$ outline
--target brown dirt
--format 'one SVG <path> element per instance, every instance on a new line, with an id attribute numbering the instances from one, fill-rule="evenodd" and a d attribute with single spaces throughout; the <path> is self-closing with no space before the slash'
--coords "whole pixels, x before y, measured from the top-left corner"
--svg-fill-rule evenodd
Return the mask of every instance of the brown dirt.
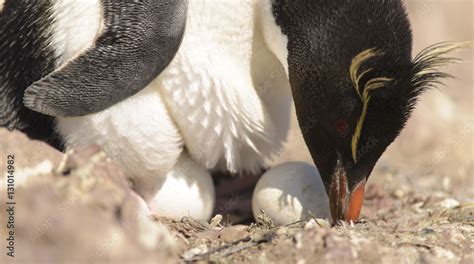
<path id="1" fill-rule="evenodd" d="M 181 221 L 157 220 L 168 225 L 179 234 L 180 239 L 185 246 L 180 256 L 182 261 L 226 263 L 315 263 L 316 259 L 320 263 L 474 263 L 474 203 L 458 202 L 452 198 L 452 193 L 440 191 L 421 193 L 405 182 L 401 174 L 389 169 L 379 169 L 376 173 L 385 179 L 384 184 L 375 183 L 368 186 L 365 207 L 362 213 L 362 219 L 354 225 L 343 224 L 332 228 L 328 223 L 320 220 L 311 220 L 282 227 L 273 227 L 266 222 L 244 226 L 228 226 L 224 223 L 216 228 L 187 218 Z"/>

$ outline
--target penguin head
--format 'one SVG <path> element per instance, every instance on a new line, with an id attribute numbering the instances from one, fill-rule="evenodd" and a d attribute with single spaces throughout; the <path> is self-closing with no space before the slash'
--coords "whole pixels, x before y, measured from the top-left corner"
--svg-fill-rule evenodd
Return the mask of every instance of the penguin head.
<path id="1" fill-rule="evenodd" d="M 286 56 L 288 73 L 299 123 L 306 143 L 323 180 L 330 202 L 331 213 L 334 220 L 357 221 L 362 206 L 365 184 L 375 165 L 388 146 L 395 140 L 405 125 L 421 93 L 447 75 L 438 71 L 436 67 L 451 61 L 445 54 L 462 46 L 462 44 L 444 43 L 432 46 L 412 59 L 412 39 L 410 25 L 404 8 L 401 1 L 316 1 L 304 0 L 296 1 L 274 0 L 272 4 L 272 14 L 283 36 L 282 41 L 286 48 L 285 52 L 275 52 L 278 57 Z"/>

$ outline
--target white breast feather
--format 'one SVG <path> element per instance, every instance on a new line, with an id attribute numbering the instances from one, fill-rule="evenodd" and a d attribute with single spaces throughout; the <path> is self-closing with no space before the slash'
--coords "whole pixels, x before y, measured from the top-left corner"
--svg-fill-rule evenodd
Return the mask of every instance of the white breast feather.
<path id="1" fill-rule="evenodd" d="M 265 166 L 266 162 L 278 153 L 286 136 L 289 117 L 290 96 L 287 81 L 283 80 L 285 92 L 280 92 L 277 84 L 274 91 L 270 88 L 261 95 L 256 86 L 256 79 L 252 76 L 255 39 L 255 7 L 253 2 L 241 2 L 237 5 L 234 1 L 226 1 L 207 1 L 191 2 L 186 34 L 179 52 L 172 64 L 160 77 L 162 84 L 162 94 L 174 119 L 180 130 L 190 155 L 208 168 L 228 169 L 233 172 L 243 170 L 255 172 Z M 272 97 L 273 92 L 285 98 L 284 102 L 266 102 L 262 96 Z M 275 71 L 281 75 L 281 65 L 274 62 L 267 67 L 275 67 L 267 72 Z M 282 117 L 272 117 L 276 112 L 268 108 L 284 108 Z M 274 56 L 268 51 L 267 55 Z M 263 78 L 270 78 L 269 74 Z"/>
<path id="2" fill-rule="evenodd" d="M 57 118 L 57 128 L 64 137 L 68 145 L 87 145 L 93 143 L 101 145 L 103 149 L 111 158 L 119 163 L 134 180 L 136 190 L 147 200 L 159 189 L 162 179 L 176 163 L 183 149 L 181 137 L 167 110 L 163 101 L 156 88 L 152 84 L 139 93 L 99 113 L 87 116 L 71 118 Z"/>

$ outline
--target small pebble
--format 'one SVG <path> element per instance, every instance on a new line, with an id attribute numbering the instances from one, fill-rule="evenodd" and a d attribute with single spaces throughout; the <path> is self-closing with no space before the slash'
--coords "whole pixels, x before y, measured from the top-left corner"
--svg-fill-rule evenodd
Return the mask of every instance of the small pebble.
<path id="1" fill-rule="evenodd" d="M 294 246 L 298 249 L 301 249 L 303 246 L 303 241 L 302 243 L 303 237 L 302 239 L 303 234 L 300 232 L 296 234 L 294 238 L 294 241 L 296 245 Z"/>
<path id="2" fill-rule="evenodd" d="M 452 251 L 439 247 L 435 247 L 431 249 L 433 255 L 437 257 L 437 258 L 449 260 L 454 260 L 458 261 L 460 260 L 458 256 L 455 255 Z"/>
<path id="3" fill-rule="evenodd" d="M 188 261 L 192 260 L 196 256 L 208 253 L 209 249 L 208 249 L 207 245 L 200 245 L 200 246 L 193 248 L 187 251 L 182 254 L 182 257 L 184 261 Z"/>
<path id="4" fill-rule="evenodd" d="M 399 189 L 398 189 L 397 190 L 393 192 L 393 196 L 398 199 L 403 198 L 405 196 L 405 192 L 403 190 Z"/>
<path id="5" fill-rule="evenodd" d="M 279 228 L 275 233 L 276 235 L 283 236 L 288 234 L 288 232 L 286 228 Z"/>
<path id="6" fill-rule="evenodd" d="M 451 209 L 458 208 L 460 206 L 460 202 L 456 200 L 451 198 L 448 198 L 440 202 L 440 206 L 446 209 Z"/>
<path id="7" fill-rule="evenodd" d="M 325 219 L 313 218 L 306 223 L 305 228 L 306 229 L 311 229 L 319 227 L 329 227 L 331 226 L 329 222 Z"/>
<path id="8" fill-rule="evenodd" d="M 215 228 L 219 226 L 221 224 L 223 217 L 222 215 L 218 214 L 212 218 L 210 222 L 210 224 L 211 228 Z"/>
<path id="9" fill-rule="evenodd" d="M 318 225 L 315 219 L 314 218 L 310 219 L 307 223 L 306 222 L 305 229 L 312 229 L 318 226 Z"/>
<path id="10" fill-rule="evenodd" d="M 425 228 L 421 230 L 421 232 L 423 235 L 427 235 L 434 234 L 435 232 L 433 229 L 429 228 Z"/>
<path id="11" fill-rule="evenodd" d="M 412 210 L 418 213 L 424 212 L 423 211 L 422 209 L 425 204 L 424 202 L 418 202 L 414 204 L 411 207 Z"/>
<path id="12" fill-rule="evenodd" d="M 202 232 L 200 232 L 196 234 L 196 237 L 212 241 L 214 241 L 218 239 L 220 235 L 220 233 L 219 231 L 210 229 L 211 230 L 206 230 Z"/>
<path id="13" fill-rule="evenodd" d="M 243 225 L 237 225 L 235 226 L 227 227 L 222 230 L 220 234 L 220 239 L 224 242 L 229 243 L 233 242 L 237 240 L 243 239 L 250 236 L 249 232 L 247 231 L 247 227 Z"/>

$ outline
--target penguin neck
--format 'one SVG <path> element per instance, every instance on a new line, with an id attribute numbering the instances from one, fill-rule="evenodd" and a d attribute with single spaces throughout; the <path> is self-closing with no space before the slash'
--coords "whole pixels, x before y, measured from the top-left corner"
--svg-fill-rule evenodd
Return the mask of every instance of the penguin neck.
<path id="1" fill-rule="evenodd" d="M 269 49 L 278 59 L 284 68 L 288 78 L 290 78 L 290 72 L 294 72 L 300 70 L 304 65 L 300 62 L 308 59 L 312 52 L 309 47 L 315 44 L 316 39 L 309 39 L 307 33 L 311 31 L 312 24 L 306 24 L 307 16 L 315 16 L 315 10 L 306 12 L 306 9 L 315 8 L 310 2 L 304 0 L 299 3 L 290 3 L 280 0 L 263 0 L 258 2 L 257 7 L 259 11 L 261 27 L 265 42 Z M 307 25 L 301 28 L 302 23 Z"/>
<path id="2" fill-rule="evenodd" d="M 289 54 L 288 47 L 288 36 L 283 33 L 282 27 L 278 24 L 274 7 L 275 1 L 273 0 L 264 0 L 259 2 L 257 7 L 260 12 L 260 22 L 262 26 L 262 33 L 264 37 L 266 44 L 270 50 L 278 59 L 284 68 L 288 77 L 289 75 L 289 71 L 288 58 Z"/>

